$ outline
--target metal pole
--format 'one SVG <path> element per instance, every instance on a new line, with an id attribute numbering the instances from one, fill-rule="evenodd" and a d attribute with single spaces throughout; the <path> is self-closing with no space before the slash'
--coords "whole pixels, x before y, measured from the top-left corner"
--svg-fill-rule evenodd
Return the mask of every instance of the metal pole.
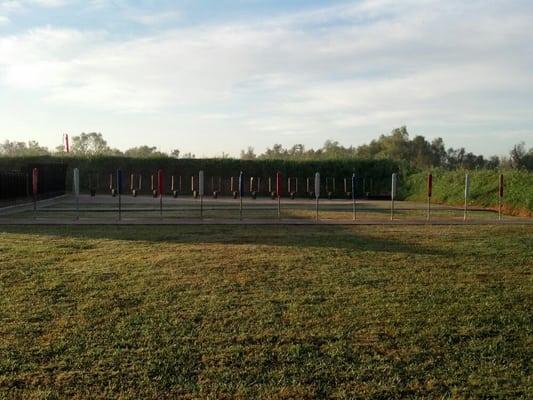
<path id="1" fill-rule="evenodd" d="M 318 223 L 319 215 L 319 199 L 320 198 L 316 197 L 316 220 Z"/>
<path id="2" fill-rule="evenodd" d="M 433 181 L 433 177 L 431 173 L 430 175 L 429 173 L 427 183 L 428 183 L 427 187 L 428 191 L 427 196 L 428 194 L 427 218 L 427 222 L 431 220 L 431 201 L 432 193 Z"/>
<path id="3" fill-rule="evenodd" d="M 470 188 L 470 179 L 468 174 L 465 175 L 465 180 L 464 205 L 464 215 L 463 220 L 465 221 L 467 220 L 468 206 L 468 200 Z"/>
<path id="4" fill-rule="evenodd" d="M 355 172 L 352 176 L 352 190 L 353 208 L 353 220 L 355 221 L 357 216 L 356 213 L 356 179 Z"/>
<path id="5" fill-rule="evenodd" d="M 393 172 L 392 176 L 391 187 L 391 218 L 390 216 L 391 221 L 394 220 L 395 203 L 395 199 L 397 187 L 397 174 Z"/>
<path id="6" fill-rule="evenodd" d="M 503 220 L 502 219 L 502 209 L 504 190 L 504 178 L 503 174 L 500 174 L 499 179 L 499 208 L 498 206 L 499 221 Z"/>

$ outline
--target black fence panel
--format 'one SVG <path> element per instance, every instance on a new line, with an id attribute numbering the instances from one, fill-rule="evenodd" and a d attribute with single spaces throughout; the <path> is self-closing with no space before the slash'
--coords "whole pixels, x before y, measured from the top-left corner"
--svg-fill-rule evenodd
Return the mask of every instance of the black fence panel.
<path id="1" fill-rule="evenodd" d="M 0 206 L 4 206 L 16 203 L 18 201 L 27 201 L 33 198 L 32 185 L 32 172 L 34 168 L 38 168 L 38 186 L 37 199 L 43 199 L 65 194 L 66 188 L 66 183 L 67 165 L 62 163 L 34 163 L 26 166 L 19 171 L 0 171 Z"/>

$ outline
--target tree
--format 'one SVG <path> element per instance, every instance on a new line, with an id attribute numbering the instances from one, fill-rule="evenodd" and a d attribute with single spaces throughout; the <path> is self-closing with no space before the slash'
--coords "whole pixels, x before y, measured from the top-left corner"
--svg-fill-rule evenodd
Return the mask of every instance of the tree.
<path id="1" fill-rule="evenodd" d="M 117 149 L 111 149 L 108 145 L 106 141 L 103 137 L 101 133 L 92 132 L 90 133 L 82 133 L 78 136 L 73 136 L 72 141 L 71 152 L 76 155 L 88 156 L 101 155 L 119 155 L 122 153 Z"/>
<path id="2" fill-rule="evenodd" d="M 246 151 L 242 150 L 241 151 L 240 158 L 244 160 L 253 160 L 257 158 L 257 157 L 254 151 L 254 148 L 250 146 L 249 145 Z"/>
<path id="3" fill-rule="evenodd" d="M 174 149 L 170 154 L 171 157 L 178 159 L 180 155 L 180 150 L 178 149 Z"/>
<path id="4" fill-rule="evenodd" d="M 137 147 L 131 148 L 125 151 L 124 155 L 128 157 L 137 158 L 155 158 L 168 157 L 167 153 L 159 152 L 155 146 L 148 146 L 144 145 Z"/>
<path id="5" fill-rule="evenodd" d="M 0 144 L 0 155 L 10 157 L 35 156 L 51 155 L 48 148 L 39 145 L 39 143 L 35 141 L 21 142 L 12 142 L 7 139 L 4 143 Z"/>
<path id="6" fill-rule="evenodd" d="M 523 142 L 519 142 L 521 143 L 516 144 L 510 152 L 510 157 L 512 165 L 515 168 L 519 168 L 522 166 L 522 162 L 527 153 L 526 154 L 525 143 Z"/>

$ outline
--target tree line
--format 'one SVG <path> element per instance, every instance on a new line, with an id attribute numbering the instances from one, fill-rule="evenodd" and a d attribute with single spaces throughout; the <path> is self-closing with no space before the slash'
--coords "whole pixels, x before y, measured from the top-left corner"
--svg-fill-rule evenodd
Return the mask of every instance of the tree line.
<path id="1" fill-rule="evenodd" d="M 256 154 L 252 146 L 241 151 L 240 158 L 244 160 L 262 159 L 295 161 L 364 159 L 373 160 L 387 159 L 404 163 L 414 169 L 425 169 L 435 167 L 451 169 L 462 168 L 469 169 L 492 168 L 521 168 L 533 171 L 533 147 L 528 150 L 523 142 L 515 145 L 507 156 L 493 156 L 488 158 L 467 151 L 463 148 L 446 148 L 442 138 L 436 138 L 430 142 L 424 136 L 418 135 L 411 139 L 406 126 L 392 130 L 390 134 L 381 136 L 368 144 L 346 147 L 335 141 L 327 140 L 322 147 L 317 149 L 307 148 L 302 144 L 297 144 L 287 149 L 278 143 L 274 145 L 261 154 Z M 160 151 L 154 146 L 145 145 L 128 149 L 124 152 L 110 147 L 101 133 L 91 132 L 72 137 L 69 155 L 94 157 L 103 156 L 123 156 L 135 158 L 163 158 L 167 157 L 189 159 L 196 158 L 194 153 L 181 153 L 178 148 L 168 153 Z M 66 155 L 64 147 L 60 146 L 52 151 L 35 141 L 23 142 L 6 141 L 0 145 L 0 156 L 12 157 L 27 156 Z M 230 158 L 224 152 L 220 158 Z"/>
<path id="2" fill-rule="evenodd" d="M 463 168 L 467 169 L 496 168 L 521 168 L 533 170 L 533 147 L 527 150 L 523 142 L 515 145 L 507 156 L 492 156 L 488 158 L 466 151 L 464 147 L 458 148 L 446 147 L 442 138 L 436 138 L 430 142 L 424 136 L 418 135 L 411 139 L 405 126 L 393 130 L 390 134 L 381 136 L 367 144 L 355 147 L 353 146 L 345 147 L 338 142 L 329 140 L 319 149 L 307 148 L 302 144 L 297 144 L 289 148 L 284 148 L 281 144 L 276 144 L 261 154 L 256 154 L 251 146 L 241 152 L 241 159 L 274 159 L 299 160 L 367 159 L 374 160 L 385 159 L 407 163 L 412 169 L 425 169 L 436 167 L 451 169 Z"/>

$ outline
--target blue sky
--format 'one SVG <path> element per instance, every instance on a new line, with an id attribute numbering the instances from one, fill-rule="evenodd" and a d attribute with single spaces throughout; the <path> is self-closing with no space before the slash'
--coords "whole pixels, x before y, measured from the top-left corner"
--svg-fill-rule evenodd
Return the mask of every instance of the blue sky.
<path id="1" fill-rule="evenodd" d="M 359 145 L 404 124 L 412 134 L 443 138 L 448 145 L 488 155 L 505 153 L 520 140 L 533 147 L 533 2 L 516 0 L 450 1 L 417 0 L 303 1 L 219 0 L 215 1 L 39 0 L 0 0 L 0 140 L 36 140 L 49 147 L 60 145 L 62 133 L 102 132 L 111 146 L 123 149 L 144 144 L 156 145 L 165 152 L 175 148 L 201 156 L 217 156 L 223 152 L 238 156 L 239 150 L 251 145 L 259 152 L 276 142 L 288 146 L 299 143 L 318 148 L 329 138 L 347 145 Z"/>

